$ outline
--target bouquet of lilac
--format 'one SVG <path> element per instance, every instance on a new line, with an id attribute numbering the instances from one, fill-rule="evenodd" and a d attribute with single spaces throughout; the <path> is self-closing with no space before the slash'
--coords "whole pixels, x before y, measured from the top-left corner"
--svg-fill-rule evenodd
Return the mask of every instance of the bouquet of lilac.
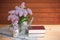
<path id="1" fill-rule="evenodd" d="M 10 20 L 12 22 L 13 30 L 14 32 L 13 32 L 13 35 L 15 38 L 20 31 L 20 28 L 21 30 L 24 30 L 24 28 L 23 27 L 21 27 L 21 25 L 27 25 L 27 21 L 28 21 L 28 15 L 32 15 L 32 10 L 30 8 L 27 8 L 25 7 L 25 2 L 22 2 L 21 5 L 19 7 L 17 6 L 15 7 L 15 10 L 12 10 L 7 13 L 11 14 L 8 16 L 8 20 Z M 18 30 L 19 29 L 19 30 Z"/>

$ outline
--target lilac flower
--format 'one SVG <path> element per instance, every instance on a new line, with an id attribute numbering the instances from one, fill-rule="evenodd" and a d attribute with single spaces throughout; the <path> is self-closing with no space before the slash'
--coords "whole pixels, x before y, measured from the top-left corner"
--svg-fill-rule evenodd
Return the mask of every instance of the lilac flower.
<path id="1" fill-rule="evenodd" d="M 25 18 L 28 14 L 32 15 L 32 10 L 28 8 L 27 9 L 23 9 L 25 8 L 25 2 L 21 3 L 21 6 L 20 7 L 16 6 L 15 8 L 16 10 L 15 14 L 18 15 L 20 16 L 18 17 L 20 17 L 24 16 Z"/>
<path id="2" fill-rule="evenodd" d="M 19 25 L 14 23 L 13 26 L 13 31 L 17 30 L 19 26 Z"/>
<path id="3" fill-rule="evenodd" d="M 18 24 L 18 20 L 14 20 L 16 21 L 13 23 Z"/>
<path id="4" fill-rule="evenodd" d="M 28 14 L 32 15 L 32 10 L 28 8 L 27 9 L 23 9 L 25 8 L 25 2 L 21 3 L 21 6 L 20 7 L 16 6 L 15 9 L 16 10 L 12 10 L 7 13 L 11 14 L 8 16 L 8 20 L 11 20 L 13 22 L 17 20 L 19 20 L 18 15 L 20 17 L 24 16 L 25 18 Z"/>
<path id="5" fill-rule="evenodd" d="M 28 14 L 26 9 L 24 9 L 23 11 L 23 15 L 25 18 Z"/>
<path id="6" fill-rule="evenodd" d="M 21 17 L 23 14 L 23 8 L 19 8 L 18 6 L 15 7 L 16 11 L 16 15 L 19 15 Z"/>
<path id="7" fill-rule="evenodd" d="M 29 8 L 27 8 L 27 12 L 31 15 L 32 15 L 32 10 Z"/>
<path id="8" fill-rule="evenodd" d="M 12 10 L 7 13 L 11 14 L 15 14 L 15 10 Z"/>
<path id="9" fill-rule="evenodd" d="M 23 10 L 24 9 L 20 8 L 19 13 L 19 17 L 23 16 Z"/>
<path id="10" fill-rule="evenodd" d="M 20 7 L 23 8 L 25 8 L 25 2 L 22 2 Z"/>
<path id="11" fill-rule="evenodd" d="M 8 20 L 9 20 L 13 22 L 15 22 L 17 20 L 18 21 L 19 20 L 18 16 L 14 15 L 10 15 L 8 16 Z"/>
<path id="12" fill-rule="evenodd" d="M 18 15 L 20 9 L 17 5 L 15 8 L 15 14 Z"/>
<path id="13" fill-rule="evenodd" d="M 8 18 L 8 20 L 12 20 L 11 19 L 13 15 L 9 15 Z"/>

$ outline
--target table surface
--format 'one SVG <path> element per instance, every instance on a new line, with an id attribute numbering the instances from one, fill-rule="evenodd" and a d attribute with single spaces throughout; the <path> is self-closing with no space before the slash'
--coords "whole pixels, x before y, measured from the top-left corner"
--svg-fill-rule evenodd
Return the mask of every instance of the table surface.
<path id="1" fill-rule="evenodd" d="M 45 37 L 40 38 L 39 36 L 37 40 L 60 40 L 60 25 L 42 25 L 45 27 L 46 31 L 46 32 L 44 36 Z M 0 35 L 0 40 L 11 40 L 11 39 L 1 36 Z M 0 25 L 0 29 L 1 28 L 5 26 L 8 26 L 6 25 Z"/>

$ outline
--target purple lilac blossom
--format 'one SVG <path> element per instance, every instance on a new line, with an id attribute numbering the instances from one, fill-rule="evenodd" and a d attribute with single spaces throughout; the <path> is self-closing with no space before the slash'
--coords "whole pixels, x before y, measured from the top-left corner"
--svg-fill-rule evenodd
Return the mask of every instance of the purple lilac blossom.
<path id="1" fill-rule="evenodd" d="M 22 2 L 20 7 L 23 8 L 25 8 L 25 2 Z"/>
<path id="2" fill-rule="evenodd" d="M 27 12 L 31 15 L 32 15 L 32 10 L 29 8 L 27 8 Z"/>
<path id="3" fill-rule="evenodd" d="M 25 18 L 28 14 L 26 9 L 24 9 L 23 11 L 23 15 Z"/>
<path id="4" fill-rule="evenodd" d="M 9 20 L 13 22 L 17 20 L 19 20 L 18 16 L 14 15 L 10 15 L 8 16 L 8 20 Z"/>
<path id="5" fill-rule="evenodd" d="M 25 2 L 21 3 L 21 6 L 20 7 L 16 6 L 15 9 L 16 9 L 16 13 L 15 14 L 20 16 L 18 17 L 22 17 L 22 16 L 26 17 L 28 14 L 32 15 L 32 10 L 28 8 L 27 9 L 23 9 L 25 8 Z"/>
<path id="6" fill-rule="evenodd" d="M 23 16 L 23 10 L 24 9 L 20 8 L 19 13 L 19 17 Z"/>
<path id="7" fill-rule="evenodd" d="M 18 14 L 20 10 L 20 9 L 17 5 L 15 8 L 16 12 L 15 10 L 15 13 L 17 16 Z"/>
<path id="8" fill-rule="evenodd" d="M 30 8 L 24 9 L 25 7 L 25 2 L 21 3 L 21 6 L 20 7 L 16 6 L 15 9 L 16 10 L 13 10 L 9 11 L 10 16 L 9 14 L 8 19 L 9 20 L 13 21 L 11 22 L 18 20 L 18 15 L 20 17 L 24 16 L 25 18 L 28 14 L 32 15 L 32 10 Z"/>
<path id="9" fill-rule="evenodd" d="M 19 25 L 14 23 L 13 25 L 13 29 L 14 31 L 18 29 L 19 26 L 17 26 Z"/>
<path id="10" fill-rule="evenodd" d="M 7 13 L 11 14 L 15 14 L 15 10 L 12 10 Z"/>

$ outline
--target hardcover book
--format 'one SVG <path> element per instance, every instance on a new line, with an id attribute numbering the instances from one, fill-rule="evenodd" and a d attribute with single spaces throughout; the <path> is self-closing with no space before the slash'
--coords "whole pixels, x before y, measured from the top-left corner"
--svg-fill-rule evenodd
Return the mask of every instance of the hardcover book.
<path id="1" fill-rule="evenodd" d="M 44 36 L 45 32 L 45 30 L 44 26 L 37 26 L 39 25 L 35 26 L 34 25 L 30 27 L 28 31 L 29 35 L 28 33 L 29 37 L 33 36 L 37 37 L 41 37 Z"/>

